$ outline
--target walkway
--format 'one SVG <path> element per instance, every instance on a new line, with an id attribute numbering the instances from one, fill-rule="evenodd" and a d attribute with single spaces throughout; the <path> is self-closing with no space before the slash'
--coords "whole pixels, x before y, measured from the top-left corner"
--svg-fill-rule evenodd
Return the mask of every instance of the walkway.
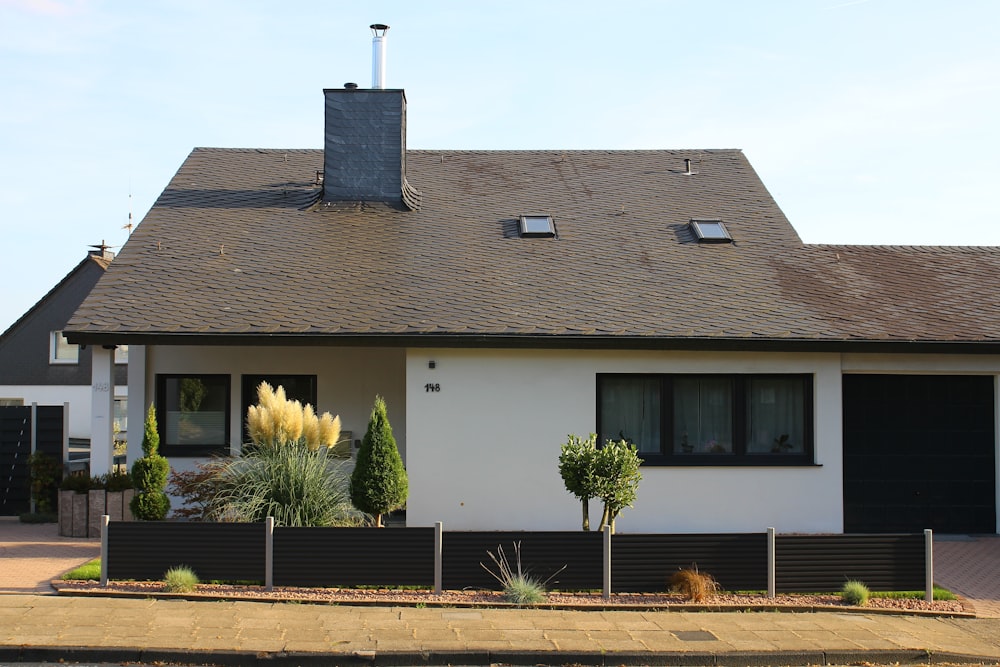
<path id="1" fill-rule="evenodd" d="M 23 524 L 15 517 L 0 517 L 0 557 L 2 564 L 0 568 L 0 593 L 54 593 L 49 580 L 100 555 L 100 540 L 59 537 L 57 524 Z"/>
<path id="2" fill-rule="evenodd" d="M 975 609 L 977 616 L 984 617 L 1000 618 L 1000 535 L 980 536 L 935 536 L 934 551 L 935 582 L 940 585 L 965 598 Z"/>

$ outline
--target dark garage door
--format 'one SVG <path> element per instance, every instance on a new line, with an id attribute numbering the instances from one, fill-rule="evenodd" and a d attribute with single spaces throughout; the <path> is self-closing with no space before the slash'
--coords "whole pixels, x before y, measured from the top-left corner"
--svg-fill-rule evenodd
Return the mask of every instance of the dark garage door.
<path id="1" fill-rule="evenodd" d="M 995 533 L 996 525 L 994 430 L 994 388 L 992 376 L 845 375 L 843 379 L 844 407 L 844 472 L 845 532 L 911 532 L 929 528 L 942 533 Z"/>

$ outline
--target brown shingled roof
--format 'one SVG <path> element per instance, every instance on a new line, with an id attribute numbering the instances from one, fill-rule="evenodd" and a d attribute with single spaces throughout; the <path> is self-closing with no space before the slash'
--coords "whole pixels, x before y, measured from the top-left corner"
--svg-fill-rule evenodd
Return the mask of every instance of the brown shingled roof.
<path id="1" fill-rule="evenodd" d="M 182 334 L 190 341 L 275 339 L 285 342 L 383 339 L 411 345 L 418 341 L 518 342 L 628 340 L 668 347 L 688 343 L 822 341 L 1000 341 L 1000 306 L 977 299 L 976 288 L 986 282 L 995 291 L 1000 265 L 993 249 L 804 246 L 740 151 L 407 151 L 408 179 L 423 195 L 419 212 L 383 203 L 322 203 L 314 175 L 323 165 L 322 150 L 195 149 L 66 329 L 73 341 L 144 342 Z M 722 218 L 735 240 L 732 244 L 698 244 L 686 225 L 691 218 Z M 552 215 L 558 232 L 557 238 L 519 239 L 516 218 L 523 213 Z M 684 175 L 684 158 L 693 160 L 695 175 Z"/>

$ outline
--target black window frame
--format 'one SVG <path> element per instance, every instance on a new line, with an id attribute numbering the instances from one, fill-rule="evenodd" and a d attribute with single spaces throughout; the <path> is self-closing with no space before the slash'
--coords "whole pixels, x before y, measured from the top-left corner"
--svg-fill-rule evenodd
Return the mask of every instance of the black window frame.
<path id="1" fill-rule="evenodd" d="M 616 378 L 655 379 L 659 380 L 660 440 L 660 453 L 638 452 L 645 466 L 689 466 L 740 467 L 757 466 L 776 467 L 815 466 L 814 401 L 814 375 L 804 373 L 598 373 L 596 383 L 596 426 L 598 435 L 603 433 L 602 416 L 602 384 L 607 379 Z M 732 416 L 733 452 L 716 454 L 700 453 L 678 453 L 674 451 L 673 434 L 674 404 L 673 379 L 690 377 L 725 378 L 732 380 Z M 789 378 L 801 381 L 803 390 L 803 453 L 747 453 L 747 426 L 748 420 L 747 395 L 751 381 L 760 378 Z"/>
<path id="2" fill-rule="evenodd" d="M 198 457 L 216 455 L 229 455 L 231 448 L 231 433 L 232 407 L 231 403 L 232 383 L 231 374 L 179 373 L 170 374 L 157 374 L 155 380 L 156 397 L 155 401 L 158 430 L 160 441 L 159 453 L 164 456 L 185 457 Z M 168 442 L 166 435 L 167 418 L 166 411 L 166 385 L 169 380 L 185 378 L 198 378 L 203 380 L 220 381 L 225 381 L 225 399 L 224 444 L 197 444 L 185 445 Z"/>
<path id="3" fill-rule="evenodd" d="M 278 385 L 284 386 L 285 383 L 278 380 L 293 378 L 299 381 L 306 381 L 310 385 L 308 389 L 309 395 L 304 401 L 303 396 L 295 392 L 289 392 L 285 385 L 286 397 L 291 400 L 299 400 L 304 406 L 307 402 L 317 411 L 318 376 L 314 374 L 274 373 L 241 374 L 241 446 L 249 445 L 249 436 L 246 423 L 247 411 L 249 407 L 257 403 L 257 388 L 262 381 L 266 381 L 276 390 Z"/>

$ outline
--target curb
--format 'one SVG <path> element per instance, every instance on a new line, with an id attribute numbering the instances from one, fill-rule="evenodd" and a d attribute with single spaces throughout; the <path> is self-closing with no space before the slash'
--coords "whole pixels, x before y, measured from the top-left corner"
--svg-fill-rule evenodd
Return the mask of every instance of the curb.
<path id="1" fill-rule="evenodd" d="M 558 666 L 570 664 L 586 667 L 636 667 L 644 665 L 652 667 L 792 667 L 802 665 L 896 664 L 912 665 L 959 664 L 998 664 L 998 657 L 950 653 L 932 653 L 922 650 L 883 650 L 780 652 L 659 652 L 597 653 L 514 651 L 358 652 L 353 653 L 204 651 L 163 649 L 65 647 L 0 647 L 0 662 L 74 662 L 220 665 L 218 666 L 263 665 L 270 667 L 328 667 L 331 663 L 347 667 L 396 667 L 505 664 L 523 667 Z"/>

